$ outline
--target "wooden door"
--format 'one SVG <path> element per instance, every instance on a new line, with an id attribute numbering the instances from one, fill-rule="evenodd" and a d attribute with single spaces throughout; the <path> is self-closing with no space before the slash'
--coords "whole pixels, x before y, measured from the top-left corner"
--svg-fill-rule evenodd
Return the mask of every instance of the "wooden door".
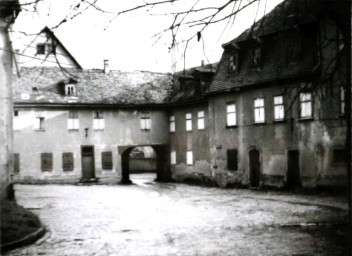
<path id="1" fill-rule="evenodd" d="M 94 147 L 92 146 L 82 146 L 81 150 L 82 156 L 82 179 L 87 180 L 95 178 L 94 156 Z"/>
<path id="2" fill-rule="evenodd" d="M 299 154 L 299 150 L 289 150 L 287 153 L 287 176 L 286 187 L 289 189 L 293 189 L 301 187 L 300 172 Z"/>
<path id="3" fill-rule="evenodd" d="M 260 185 L 260 153 L 258 150 L 254 149 L 253 149 L 249 151 L 249 155 L 250 173 L 250 186 L 253 187 L 259 187 Z"/>

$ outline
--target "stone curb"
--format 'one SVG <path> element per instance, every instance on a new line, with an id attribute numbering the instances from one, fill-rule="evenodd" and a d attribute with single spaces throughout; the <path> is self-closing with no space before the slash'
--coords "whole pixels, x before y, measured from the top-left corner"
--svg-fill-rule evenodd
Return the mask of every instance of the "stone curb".
<path id="1" fill-rule="evenodd" d="M 33 243 L 43 236 L 46 232 L 46 231 L 45 227 L 42 226 L 36 231 L 16 241 L 10 242 L 5 244 L 1 244 L 1 253 L 5 253 L 7 251 L 11 250 L 24 246 L 29 245 Z"/>

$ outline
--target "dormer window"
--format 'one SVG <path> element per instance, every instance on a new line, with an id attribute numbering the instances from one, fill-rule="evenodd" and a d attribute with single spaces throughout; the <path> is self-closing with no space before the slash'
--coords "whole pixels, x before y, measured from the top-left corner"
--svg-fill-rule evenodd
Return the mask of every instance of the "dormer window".
<path id="1" fill-rule="evenodd" d="M 260 68 L 261 62 L 261 47 L 254 47 L 256 48 L 251 48 L 249 51 L 249 58 L 250 66 L 253 68 Z"/>
<path id="2" fill-rule="evenodd" d="M 294 38 L 289 38 L 291 39 L 287 40 L 287 62 L 290 63 L 294 63 L 298 61 L 300 57 L 301 49 L 301 40 L 298 36 Z"/>
<path id="3" fill-rule="evenodd" d="M 66 84 L 65 87 L 65 95 L 68 96 L 76 96 L 76 85 L 74 84 Z"/>
<path id="4" fill-rule="evenodd" d="M 228 61 L 229 67 L 228 65 L 228 70 L 230 73 L 233 72 L 237 72 L 238 70 L 238 53 L 236 52 L 234 53 L 233 53 L 229 56 Z"/>

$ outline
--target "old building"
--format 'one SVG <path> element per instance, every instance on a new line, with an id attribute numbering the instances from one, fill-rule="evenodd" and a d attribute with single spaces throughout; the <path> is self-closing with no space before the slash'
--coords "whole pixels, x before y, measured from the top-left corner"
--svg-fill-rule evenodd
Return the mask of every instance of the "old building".
<path id="1" fill-rule="evenodd" d="M 164 132 L 168 129 L 167 111 L 162 107 L 169 92 L 172 80 L 171 75 L 139 71 L 132 72 L 110 71 L 106 60 L 103 70 L 83 70 L 75 59 L 46 27 L 37 38 L 50 37 L 50 48 L 46 43 L 34 41 L 34 45 L 28 48 L 36 50 L 35 56 L 42 56 L 43 58 L 35 57 L 34 62 L 41 61 L 39 67 L 23 59 L 31 59 L 29 53 L 20 56 L 21 69 L 20 76 L 15 78 L 14 99 L 15 103 L 14 120 L 14 153 L 16 165 L 16 173 L 15 177 L 18 181 L 33 182 L 76 182 L 80 180 L 85 181 L 108 178 L 115 178 L 119 181 L 123 175 L 123 182 L 129 183 L 129 154 L 136 146 L 149 146 L 154 149 L 156 157 L 155 163 L 160 171 L 157 175 L 158 180 L 166 180 L 168 157 L 167 148 L 169 135 Z M 62 59 L 55 67 L 53 60 L 59 52 Z M 60 64 L 66 63 L 67 67 Z"/>
<path id="2" fill-rule="evenodd" d="M 39 180 L 49 181 L 64 180 L 72 181 L 101 179 L 114 177 L 129 184 L 130 153 L 137 147 L 151 146 L 157 159 L 148 168 L 156 167 L 158 180 L 192 181 L 215 184 L 220 186 L 237 185 L 253 187 L 269 186 L 294 188 L 301 187 L 330 186 L 340 187 L 346 185 L 345 144 L 346 134 L 344 81 L 346 61 L 344 52 L 346 48 L 341 27 L 335 16 L 329 13 L 330 9 L 316 1 L 297 1 L 287 0 L 235 39 L 223 45 L 224 51 L 219 64 L 201 66 L 173 74 L 162 74 L 138 71 L 134 72 L 110 71 L 106 61 L 104 70 L 83 70 L 75 59 L 47 28 L 42 31 L 41 41 L 31 48 L 36 50 L 36 55 L 42 55 L 40 67 L 22 64 L 21 77 L 16 79 L 14 123 L 16 129 L 14 137 L 17 178 L 22 181 Z M 61 60 L 68 66 L 42 65 L 59 52 L 67 59 Z M 49 41 L 51 46 L 42 41 L 44 36 Z M 29 53 L 23 53 L 28 59 Z"/>
<path id="3" fill-rule="evenodd" d="M 341 31 L 335 19 L 325 9 L 313 8 L 318 6 L 309 6 L 315 1 L 285 1 L 241 35 L 223 46 L 224 50 L 217 72 L 207 92 L 209 100 L 209 116 L 213 125 L 210 131 L 210 152 L 211 164 L 216 171 L 222 173 L 225 183 L 240 183 L 253 187 L 268 186 L 283 187 L 346 186 L 346 165 L 345 157 L 346 123 L 344 117 L 344 85 L 346 80 L 344 76 L 346 61 L 344 57 L 344 44 Z"/>

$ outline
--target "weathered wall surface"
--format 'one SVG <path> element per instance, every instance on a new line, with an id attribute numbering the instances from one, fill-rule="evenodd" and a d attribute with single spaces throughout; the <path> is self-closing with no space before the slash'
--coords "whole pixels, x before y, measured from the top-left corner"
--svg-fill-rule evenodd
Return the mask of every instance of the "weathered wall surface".
<path id="1" fill-rule="evenodd" d="M 303 187 L 311 187 L 317 185 L 339 185 L 344 183 L 345 170 L 344 166 L 333 166 L 333 149 L 344 149 L 345 133 L 345 123 L 339 116 L 339 105 L 337 100 L 339 88 L 335 88 L 335 101 L 326 105 L 320 103 L 317 96 L 314 101 L 313 119 L 303 120 L 299 119 L 299 105 L 297 99 L 291 106 L 287 102 L 293 100 L 287 95 L 283 98 L 286 103 L 286 120 L 281 122 L 274 121 L 273 96 L 284 94 L 285 88 L 278 85 L 265 88 L 245 91 L 225 95 L 221 95 L 211 98 L 209 105 L 209 110 L 214 128 L 210 133 L 211 166 L 217 166 L 216 173 L 221 173 L 227 177 L 227 182 L 240 182 L 247 185 L 249 181 L 249 150 L 256 149 L 260 152 L 261 185 L 265 185 L 283 187 L 286 180 L 287 174 L 287 150 L 299 150 L 300 158 L 300 174 Z M 253 100 L 259 97 L 265 98 L 265 124 L 254 124 L 254 117 Z M 235 102 L 237 109 L 237 126 L 233 128 L 226 128 L 226 102 Z M 225 152 L 229 149 L 238 149 L 238 171 L 227 171 L 227 156 Z M 293 89 L 290 96 L 294 96 L 297 92 Z M 325 111 L 328 105 L 329 111 Z M 291 87 L 296 85 L 286 85 Z"/>
<path id="2" fill-rule="evenodd" d="M 209 129 L 211 129 L 211 125 L 209 122 L 209 117 L 207 103 L 190 106 L 180 107 L 171 109 L 169 115 L 175 116 L 175 125 L 176 127 L 175 132 L 170 132 L 170 151 L 176 151 L 176 164 L 171 166 L 172 174 L 172 178 L 176 180 L 181 181 L 191 174 L 208 176 L 211 175 L 209 152 Z M 205 126 L 203 130 L 198 129 L 198 111 L 204 111 L 204 122 Z M 192 131 L 186 131 L 186 113 L 192 113 Z M 187 156 L 186 158 L 187 151 L 193 151 L 193 165 L 187 165 Z"/>
<path id="3" fill-rule="evenodd" d="M 140 129 L 140 111 L 133 109 L 104 110 L 105 128 L 103 131 L 93 131 L 93 110 L 78 110 L 79 124 L 79 131 L 69 131 L 67 128 L 68 111 L 63 110 L 17 109 L 18 113 L 16 127 L 18 127 L 14 134 L 14 153 L 20 154 L 20 171 L 16 176 L 16 180 L 25 180 L 36 179 L 45 180 L 78 179 L 82 177 L 81 151 L 81 145 L 94 145 L 95 174 L 98 178 L 110 176 L 121 177 L 121 157 L 118 152 L 118 146 L 161 144 L 168 144 L 168 134 L 164 132 L 168 127 L 167 118 L 167 113 L 160 110 L 151 110 L 151 131 L 145 131 Z M 74 156 L 74 171 L 63 172 L 62 161 L 62 152 L 73 152 Z M 41 172 L 41 153 L 53 153 L 53 170 L 50 172 Z M 113 170 L 102 170 L 102 157 L 101 153 L 105 151 L 111 151 L 113 158 Z M 41 111 L 45 117 L 45 130 L 43 131 L 34 129 L 34 124 L 36 117 L 36 111 Z M 88 128 L 87 137 L 85 129 Z"/>

